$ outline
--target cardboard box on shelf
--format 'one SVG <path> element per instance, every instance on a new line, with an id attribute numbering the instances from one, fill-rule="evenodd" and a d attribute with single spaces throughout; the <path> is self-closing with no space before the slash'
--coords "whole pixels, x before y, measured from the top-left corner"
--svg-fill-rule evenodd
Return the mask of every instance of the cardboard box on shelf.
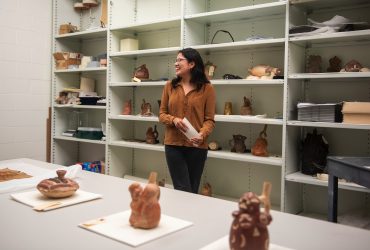
<path id="1" fill-rule="evenodd" d="M 82 54 L 78 53 L 66 52 L 57 52 L 53 54 L 55 61 L 56 65 L 56 69 L 68 69 L 68 66 L 71 65 L 77 65 L 81 64 L 81 60 Z"/>
<path id="2" fill-rule="evenodd" d="M 344 102 L 342 111 L 343 115 L 343 123 L 362 124 L 370 124 L 370 102 Z"/>

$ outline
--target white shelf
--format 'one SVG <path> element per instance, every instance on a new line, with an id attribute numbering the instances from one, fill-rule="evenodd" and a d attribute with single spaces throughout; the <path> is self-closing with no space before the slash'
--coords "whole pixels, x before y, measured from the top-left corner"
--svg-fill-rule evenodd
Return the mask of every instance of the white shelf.
<path id="1" fill-rule="evenodd" d="M 110 82 L 109 85 L 111 87 L 135 87 L 152 86 L 163 86 L 168 82 L 166 81 L 144 81 L 142 82 Z"/>
<path id="2" fill-rule="evenodd" d="M 177 53 L 181 48 L 182 47 L 170 47 L 166 48 L 158 48 L 154 49 L 138 50 L 134 51 L 116 52 L 112 52 L 110 55 L 110 57 L 132 57 L 134 58 L 140 56 L 140 57 L 147 56 L 173 55 Z"/>
<path id="3" fill-rule="evenodd" d="M 76 69 L 68 69 L 54 70 L 54 73 L 68 73 L 85 72 L 106 72 L 107 68 L 108 67 L 95 67 L 97 68 L 92 68 Z"/>
<path id="4" fill-rule="evenodd" d="M 74 105 L 70 104 L 72 105 L 66 104 L 67 105 L 58 104 L 54 104 L 54 107 L 57 108 L 67 108 L 84 109 L 97 109 L 106 110 L 106 106 L 98 105 Z"/>
<path id="5" fill-rule="evenodd" d="M 248 49 L 266 48 L 277 47 L 282 48 L 284 47 L 285 39 L 283 38 L 274 38 L 270 39 L 264 39 L 252 41 L 241 41 L 224 43 L 212 44 L 198 45 L 190 46 L 193 48 L 200 51 L 200 52 L 219 51 L 224 51 Z"/>
<path id="6" fill-rule="evenodd" d="M 62 136 L 55 136 L 52 138 L 59 140 L 63 140 L 79 142 L 89 143 L 96 144 L 100 144 L 105 145 L 106 143 L 106 141 L 96 140 L 82 139 L 74 137 Z"/>
<path id="7" fill-rule="evenodd" d="M 269 85 L 279 85 L 283 86 L 284 82 L 284 80 L 282 79 L 262 80 L 256 80 L 238 79 L 213 79 L 215 80 L 211 80 L 211 83 L 216 86 L 219 85 L 258 85 L 264 86 Z"/>
<path id="8" fill-rule="evenodd" d="M 260 124 L 279 125 L 283 125 L 283 123 L 282 119 L 264 118 L 260 118 L 252 116 L 232 115 L 215 115 L 215 121 L 218 122 L 228 122 L 243 123 Z"/>
<path id="9" fill-rule="evenodd" d="M 314 122 L 300 121 L 292 120 L 287 122 L 287 125 L 292 126 L 311 127 L 333 128 L 351 129 L 355 129 L 370 130 L 370 124 L 358 124 L 340 123 L 320 122 Z"/>
<path id="10" fill-rule="evenodd" d="M 98 28 L 100 29 L 88 30 L 87 30 L 79 32 L 70 33 L 58 35 L 55 36 L 55 39 L 60 39 L 58 40 L 67 39 L 78 39 L 82 40 L 86 39 L 105 38 L 107 38 L 107 29 L 105 28 Z"/>
<path id="11" fill-rule="evenodd" d="M 336 72 L 332 73 L 293 73 L 289 74 L 289 79 L 328 79 L 333 78 L 337 79 L 354 78 L 370 78 L 370 72 Z"/>
<path id="12" fill-rule="evenodd" d="M 303 8 L 307 10 L 319 10 L 325 8 L 333 8 L 333 0 L 290 0 L 290 4 Z M 352 6 L 360 5 L 361 4 L 365 4 L 369 3 L 368 0 L 335 0 L 335 7 Z"/>
<path id="13" fill-rule="evenodd" d="M 244 154 L 235 153 L 228 151 L 220 150 L 222 151 L 210 151 L 209 149 L 208 153 L 208 157 L 213 158 L 230 160 L 246 162 L 253 163 L 269 165 L 278 166 L 282 166 L 282 158 L 273 156 L 267 157 L 261 157 L 255 156 L 249 153 L 242 153 Z"/>
<path id="14" fill-rule="evenodd" d="M 249 153 L 240 154 L 227 151 L 208 151 L 208 157 L 212 158 L 232 160 L 246 162 L 262 164 L 268 165 L 281 166 L 282 164 L 282 158 L 273 156 L 269 157 L 262 157 L 254 156 Z M 164 152 L 164 145 L 160 144 L 147 144 L 144 142 L 140 142 L 118 141 L 113 141 L 108 144 L 110 145 L 131 148 L 148 150 Z"/>
<path id="15" fill-rule="evenodd" d="M 195 21 L 200 23 L 223 22 L 242 19 L 249 19 L 258 17 L 265 16 L 281 15 L 285 13 L 286 5 L 286 1 L 282 1 L 280 2 L 275 2 L 248 6 L 215 11 L 202 13 L 185 15 L 185 20 L 190 20 Z"/>
<path id="16" fill-rule="evenodd" d="M 136 33 L 157 30 L 161 30 L 173 28 L 177 27 L 180 28 L 181 22 L 181 17 L 174 17 L 172 18 L 165 19 L 161 20 L 158 20 L 154 22 L 136 23 L 132 25 L 113 27 L 109 29 L 112 31 L 123 31 L 127 32 L 127 31 Z"/>
<path id="17" fill-rule="evenodd" d="M 112 146 L 117 146 L 129 148 L 140 149 L 147 150 L 164 152 L 164 145 L 160 144 L 148 144 L 144 142 L 133 142 L 121 140 L 119 141 L 112 141 L 108 144 Z"/>
<path id="18" fill-rule="evenodd" d="M 144 117 L 145 116 L 135 115 L 111 115 L 107 118 L 113 120 L 121 120 L 138 121 L 144 121 L 155 122 L 159 122 L 159 120 L 158 116 Z"/>
<path id="19" fill-rule="evenodd" d="M 328 182 L 326 181 L 322 181 L 320 180 L 315 177 L 303 174 L 300 172 L 296 172 L 286 176 L 285 178 L 287 181 L 301 183 L 319 186 L 323 186 L 327 187 L 328 186 Z M 370 193 L 370 189 L 367 188 L 353 183 L 339 182 L 338 183 L 338 187 L 341 189 L 351 190 L 355 191 L 364 192 Z"/>
<path id="20" fill-rule="evenodd" d="M 355 42 L 370 41 L 370 30 L 358 30 L 360 31 L 339 32 L 327 34 L 321 34 L 309 36 L 295 37 L 293 37 L 289 38 L 289 41 L 295 43 L 300 44 L 302 45 L 307 43 L 311 44 L 315 44 L 333 42 L 337 43 L 340 42 L 344 42 L 348 41 Z"/>

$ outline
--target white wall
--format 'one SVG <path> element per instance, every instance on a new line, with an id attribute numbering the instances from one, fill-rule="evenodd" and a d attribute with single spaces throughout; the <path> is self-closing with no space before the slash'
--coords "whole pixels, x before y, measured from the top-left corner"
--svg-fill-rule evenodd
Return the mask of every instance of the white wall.
<path id="1" fill-rule="evenodd" d="M 0 0 L 0 123 L 0 160 L 24 157 L 42 160 L 46 160 L 46 121 L 50 104 L 51 68 L 51 47 L 52 25 L 52 1 L 48 0 Z"/>

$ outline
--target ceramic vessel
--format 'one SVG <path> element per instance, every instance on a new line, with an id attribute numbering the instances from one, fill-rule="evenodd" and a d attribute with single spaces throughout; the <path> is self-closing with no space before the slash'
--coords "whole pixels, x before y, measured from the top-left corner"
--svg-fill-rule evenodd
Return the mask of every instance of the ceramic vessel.
<path id="1" fill-rule="evenodd" d="M 141 115 L 144 116 L 152 116 L 153 114 L 151 110 L 151 104 L 146 102 L 144 98 L 141 106 Z"/>
<path id="2" fill-rule="evenodd" d="M 245 141 L 247 137 L 239 134 L 235 135 L 233 135 L 233 139 L 229 141 L 229 143 L 232 148 L 231 147 L 231 152 L 241 153 L 245 153 L 246 152 L 246 148 Z"/>
<path id="3" fill-rule="evenodd" d="M 214 73 L 217 66 L 212 63 L 213 62 L 207 61 L 205 65 L 205 73 L 208 80 L 209 80 L 213 79 Z"/>
<path id="4" fill-rule="evenodd" d="M 136 68 L 135 69 L 134 74 L 134 78 L 136 78 L 142 80 L 148 80 L 149 78 L 149 71 L 146 66 L 146 64 L 144 64 Z"/>
<path id="5" fill-rule="evenodd" d="M 256 141 L 251 150 L 251 153 L 256 156 L 261 156 L 266 157 L 269 155 L 267 149 L 268 143 L 266 137 L 267 139 L 267 132 L 266 134 L 267 126 L 268 125 L 265 125 L 263 130 L 260 132 L 259 136 L 256 140 Z"/>
<path id="6" fill-rule="evenodd" d="M 203 186 L 200 193 L 205 196 L 213 197 L 212 196 L 212 185 L 211 187 L 210 183 L 206 182 Z"/>
<path id="7" fill-rule="evenodd" d="M 150 175 L 148 184 L 144 188 L 138 183 L 134 183 L 129 186 L 129 191 L 131 195 L 132 200 L 130 204 L 131 210 L 131 214 L 129 220 L 130 225 L 135 228 L 150 229 L 157 227 L 160 221 L 161 214 L 161 210 L 159 202 L 160 195 L 160 191 L 159 187 L 156 183 L 157 173 L 153 172 Z"/>
<path id="8" fill-rule="evenodd" d="M 307 68 L 307 73 L 320 73 L 322 71 L 321 68 L 322 59 L 321 56 L 317 55 L 310 55 L 308 59 Z"/>
<path id="9" fill-rule="evenodd" d="M 329 59 L 329 67 L 327 68 L 327 72 L 339 72 L 341 69 L 341 60 L 336 56 L 335 56 Z"/>
<path id="10" fill-rule="evenodd" d="M 257 65 L 252 68 L 248 70 L 249 74 L 250 75 L 246 78 L 251 80 L 256 79 L 273 79 L 274 76 L 278 76 L 281 75 L 281 70 L 278 68 L 267 65 Z"/>
<path id="11" fill-rule="evenodd" d="M 45 196 L 49 198 L 63 198 L 68 197 L 74 194 L 79 188 L 79 187 L 78 183 L 71 179 L 67 178 L 65 178 L 66 171 L 64 170 L 57 170 L 56 173 L 57 173 L 57 177 L 43 180 L 37 185 L 37 189 Z"/>
<path id="12" fill-rule="evenodd" d="M 231 226 L 229 237 L 229 243 L 230 249 L 237 250 L 267 250 L 269 247 L 269 235 L 267 226 L 271 223 L 272 219 L 270 212 L 270 201 L 271 183 L 267 182 L 264 182 L 262 195 L 258 196 L 251 192 L 245 193 L 240 199 L 238 204 L 239 210 L 233 212 L 232 215 L 234 219 Z M 260 204 L 264 203 L 264 211 L 260 211 Z"/>
<path id="13" fill-rule="evenodd" d="M 225 102 L 224 111 L 224 115 L 232 115 L 232 102 Z"/>
<path id="14" fill-rule="evenodd" d="M 243 115 L 252 115 L 252 109 L 250 100 L 246 97 L 244 96 L 243 102 L 243 106 L 241 108 L 240 114 Z"/>
<path id="15" fill-rule="evenodd" d="M 158 138 L 158 133 L 156 125 L 155 124 L 154 129 L 151 127 L 148 128 L 146 134 L 146 143 L 151 144 L 157 144 L 159 143 Z"/>
<path id="16" fill-rule="evenodd" d="M 124 101 L 124 106 L 123 110 L 122 115 L 131 115 L 132 113 L 132 103 L 131 99 L 129 100 L 125 102 Z"/>

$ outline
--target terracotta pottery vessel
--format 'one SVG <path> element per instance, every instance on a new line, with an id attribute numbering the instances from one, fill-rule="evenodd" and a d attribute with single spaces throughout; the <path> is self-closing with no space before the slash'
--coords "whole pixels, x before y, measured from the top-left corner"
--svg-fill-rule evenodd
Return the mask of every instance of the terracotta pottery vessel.
<path id="1" fill-rule="evenodd" d="M 58 176 L 54 178 L 51 178 L 43 180 L 37 185 L 37 189 L 45 196 L 49 198 L 63 198 L 71 196 L 79 189 L 79 187 L 78 183 L 71 179 L 67 178 L 65 178 L 66 171 L 64 170 L 57 170 L 56 172 Z"/>
<path id="2" fill-rule="evenodd" d="M 200 193 L 202 195 L 212 197 L 212 185 L 211 187 L 210 183 L 206 182 L 203 186 Z"/>
<path id="3" fill-rule="evenodd" d="M 141 115 L 144 116 L 152 116 L 153 114 L 151 108 L 151 104 L 146 102 L 144 98 L 141 106 Z"/>
<path id="4" fill-rule="evenodd" d="M 132 103 L 131 99 L 129 100 L 124 103 L 124 107 L 123 110 L 122 115 L 131 115 L 132 113 Z"/>
<path id="5" fill-rule="evenodd" d="M 151 127 L 148 128 L 146 134 L 146 143 L 151 144 L 157 144 L 159 143 L 158 138 L 158 134 L 159 136 L 157 129 L 156 125 L 155 124 L 154 129 Z"/>
<path id="6" fill-rule="evenodd" d="M 245 141 L 247 137 L 239 134 L 235 135 L 233 135 L 233 139 L 230 140 L 229 143 L 232 148 L 231 147 L 231 152 L 241 153 L 245 153 L 246 152 L 246 148 Z"/>
<path id="7" fill-rule="evenodd" d="M 131 210 L 131 214 L 129 220 L 130 225 L 135 228 L 147 229 L 151 229 L 157 227 L 160 221 L 161 214 L 161 210 L 159 202 L 160 194 L 160 190 L 158 185 L 156 184 L 157 174 L 156 172 L 151 172 L 148 183 L 144 188 L 138 183 L 134 183 L 129 186 L 129 191 L 131 195 L 132 199 L 130 204 Z"/>
<path id="8" fill-rule="evenodd" d="M 251 192 L 244 193 L 238 202 L 239 210 L 233 212 L 232 215 L 234 219 L 231 226 L 229 237 L 229 245 L 231 250 L 267 250 L 269 247 L 269 235 L 267 226 L 271 223 L 272 219 L 270 212 L 270 201 L 271 183 L 267 182 L 264 182 L 263 187 L 263 192 L 261 196 L 258 196 Z M 260 204 L 264 203 L 264 211 L 260 212 Z"/>
<path id="9" fill-rule="evenodd" d="M 256 140 L 256 141 L 251 150 L 251 153 L 256 156 L 261 156 L 266 157 L 269 155 L 267 149 L 268 143 L 266 137 L 267 139 L 267 132 L 266 134 L 267 126 L 268 125 L 265 125 L 263 130 L 260 132 L 259 136 Z"/>
<path id="10" fill-rule="evenodd" d="M 243 106 L 241 108 L 240 114 L 243 115 L 252 115 L 252 109 L 250 100 L 246 97 L 244 96 L 243 102 L 244 100 Z"/>
<path id="11" fill-rule="evenodd" d="M 225 102 L 224 111 L 224 115 L 232 115 L 232 102 Z"/>

